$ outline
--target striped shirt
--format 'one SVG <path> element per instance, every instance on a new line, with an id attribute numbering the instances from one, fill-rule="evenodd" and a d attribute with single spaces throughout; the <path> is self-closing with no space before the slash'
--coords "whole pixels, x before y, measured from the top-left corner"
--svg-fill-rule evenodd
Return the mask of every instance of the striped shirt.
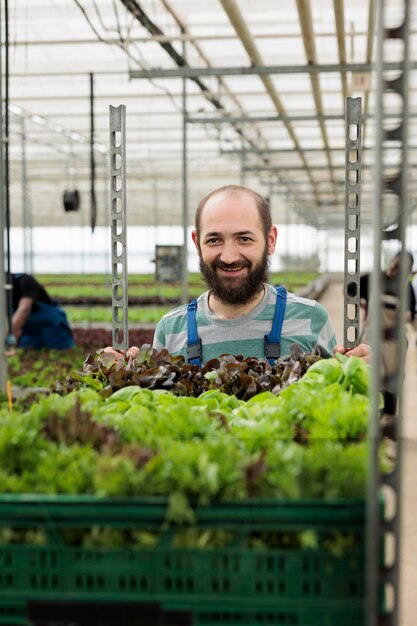
<path id="1" fill-rule="evenodd" d="M 202 363 L 224 354 L 241 354 L 245 357 L 265 358 L 264 349 L 264 336 L 270 332 L 275 311 L 276 299 L 276 289 L 272 286 L 265 283 L 265 294 L 260 303 L 248 313 L 233 319 L 218 319 L 210 310 L 208 304 L 208 291 L 198 297 L 196 314 L 198 334 L 202 342 Z M 303 298 L 287 292 L 287 301 L 281 337 L 281 356 L 290 355 L 291 344 L 298 344 L 303 352 L 311 352 L 318 344 L 326 352 L 331 355 L 336 342 L 334 329 L 325 308 L 314 300 Z M 183 355 L 187 361 L 187 305 L 181 305 L 168 313 L 162 318 L 156 327 L 153 346 L 157 349 L 165 348 L 173 355 Z"/>

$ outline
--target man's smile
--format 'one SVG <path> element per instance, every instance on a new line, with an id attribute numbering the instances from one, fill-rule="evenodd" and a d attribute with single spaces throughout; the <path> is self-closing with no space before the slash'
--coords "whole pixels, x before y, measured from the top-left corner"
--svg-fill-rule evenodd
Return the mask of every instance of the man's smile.
<path id="1" fill-rule="evenodd" d="M 245 269 L 246 266 L 241 266 L 239 267 L 230 268 L 222 267 L 217 269 L 221 269 L 219 270 L 230 273 L 242 271 L 240 270 Z"/>

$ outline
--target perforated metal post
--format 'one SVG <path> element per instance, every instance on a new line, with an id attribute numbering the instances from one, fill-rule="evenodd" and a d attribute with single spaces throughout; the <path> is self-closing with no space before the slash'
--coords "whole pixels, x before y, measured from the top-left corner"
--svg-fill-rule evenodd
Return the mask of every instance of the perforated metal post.
<path id="1" fill-rule="evenodd" d="M 348 349 L 357 346 L 359 342 L 360 322 L 360 295 L 359 291 L 360 271 L 360 223 L 361 201 L 361 122 L 362 102 L 361 98 L 351 98 L 346 98 L 345 123 L 346 140 L 345 145 L 345 235 L 344 290 L 344 346 Z"/>
<path id="2" fill-rule="evenodd" d="M 189 301 L 188 294 L 188 149 L 187 151 L 188 144 L 187 129 L 188 131 L 187 116 L 187 80 L 185 77 L 182 82 L 183 119 L 182 122 L 182 146 L 183 150 L 182 157 L 182 216 L 183 238 L 181 277 L 181 303 L 185 304 Z M 183 40 L 183 58 L 186 59 L 186 42 Z"/>
<path id="3" fill-rule="evenodd" d="M 111 182 L 111 237 L 112 259 L 112 342 L 113 348 L 120 350 L 127 350 L 128 346 L 128 292 L 127 269 L 126 222 L 126 155 L 125 151 L 126 141 L 126 108 L 124 104 L 117 107 L 109 106 L 110 136 L 110 160 Z"/>
<path id="4" fill-rule="evenodd" d="M 374 232 L 374 265 L 369 314 L 372 320 L 371 333 L 372 358 L 373 362 L 371 391 L 372 407 L 369 431 L 370 445 L 370 476 L 367 503 L 367 525 L 368 609 L 367 626 L 399 626 L 399 589 L 400 519 L 403 397 L 402 391 L 406 350 L 405 337 L 405 308 L 407 300 L 407 274 L 405 252 L 405 231 L 408 214 L 408 115 L 408 92 L 410 5 L 409 0 L 398 0 L 396 7 L 403 21 L 392 26 L 386 23 L 385 11 L 389 2 L 382 0 L 378 3 L 377 46 L 377 74 L 374 173 L 375 185 L 373 222 Z M 381 306 L 381 239 L 396 240 L 401 251 L 400 279 L 397 283 L 395 296 L 400 304 L 396 328 L 393 337 L 397 345 L 390 360 L 390 373 L 381 374 L 382 341 Z M 388 390 L 396 396 L 398 401 L 395 413 L 395 422 L 397 454 L 394 469 L 390 474 L 381 475 L 379 469 L 379 451 L 380 435 L 378 402 L 380 389 Z M 390 41 L 394 50 L 402 50 L 401 71 L 390 81 L 383 75 L 384 61 L 390 51 Z M 382 485 L 391 490 L 394 509 L 390 518 L 381 521 L 378 514 L 378 501 Z M 397 95 L 400 106 L 398 112 L 398 124 L 394 127 L 386 125 L 385 108 L 386 96 Z M 390 555 L 390 565 L 380 563 L 381 543 L 385 543 L 390 534 L 393 551 Z M 388 161 L 386 157 L 390 150 L 396 155 L 397 173 L 395 177 L 385 171 Z M 389 600 L 385 610 L 381 607 L 380 596 L 381 587 Z M 396 207 L 395 215 L 392 214 L 392 206 Z"/>
<path id="5" fill-rule="evenodd" d="M 7 301 L 5 287 L 5 261 L 4 238 L 4 231 L 5 225 L 4 221 L 5 207 L 5 185 L 4 172 L 5 168 L 4 159 L 4 137 L 3 114 L 3 93 L 2 54 L 3 54 L 1 21 L 2 17 L 2 3 L 0 3 L 0 314 L 0 392 L 6 392 L 7 370 L 7 360 L 4 353 L 7 332 L 6 327 L 6 319 Z"/>

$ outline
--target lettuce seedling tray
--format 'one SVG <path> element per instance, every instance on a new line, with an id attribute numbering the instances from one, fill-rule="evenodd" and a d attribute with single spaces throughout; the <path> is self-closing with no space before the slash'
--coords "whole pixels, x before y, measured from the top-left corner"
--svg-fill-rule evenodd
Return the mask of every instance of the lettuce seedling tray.
<path id="1" fill-rule="evenodd" d="M 210 626 L 238 625 L 365 626 L 365 501 L 360 499 L 325 501 L 312 500 L 292 501 L 250 500 L 233 503 L 220 502 L 190 509 L 188 519 L 181 523 L 170 522 L 170 506 L 165 498 L 105 498 L 82 496 L 0 496 L 0 620 L 9 625 L 100 623 L 123 625 Z M 95 545 L 98 536 L 102 544 Z"/>

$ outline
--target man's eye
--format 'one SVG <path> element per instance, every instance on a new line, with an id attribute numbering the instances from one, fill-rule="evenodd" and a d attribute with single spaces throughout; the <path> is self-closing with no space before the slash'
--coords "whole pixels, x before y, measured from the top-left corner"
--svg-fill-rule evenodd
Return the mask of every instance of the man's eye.
<path id="1" fill-rule="evenodd" d="M 214 244 L 219 242 L 219 239 L 217 238 L 211 238 L 207 240 L 206 239 L 206 244 Z"/>
<path id="2" fill-rule="evenodd" d="M 251 242 L 252 240 L 251 238 L 246 236 L 243 236 L 239 239 L 243 242 Z"/>

